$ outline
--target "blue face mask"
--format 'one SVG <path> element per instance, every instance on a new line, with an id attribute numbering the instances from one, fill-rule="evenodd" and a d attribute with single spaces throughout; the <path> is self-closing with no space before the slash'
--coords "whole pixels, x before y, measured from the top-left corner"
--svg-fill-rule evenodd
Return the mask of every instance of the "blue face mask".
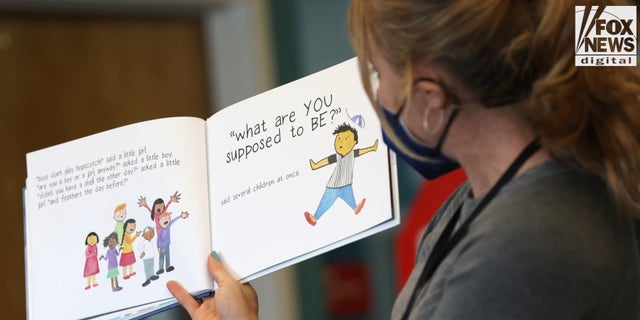
<path id="1" fill-rule="evenodd" d="M 428 147 L 420 143 L 414 139 L 401 122 L 396 125 L 390 125 L 391 128 L 402 143 L 410 150 L 415 153 L 421 155 L 430 156 L 434 159 L 428 162 L 415 159 L 401 152 L 397 146 L 390 139 L 383 130 L 383 139 L 390 149 L 394 151 L 398 156 L 426 179 L 431 180 L 443 175 L 460 167 L 458 163 L 446 157 L 440 152 L 433 148 Z M 388 122 L 392 124 L 397 116 L 383 107 L 382 110 Z"/>

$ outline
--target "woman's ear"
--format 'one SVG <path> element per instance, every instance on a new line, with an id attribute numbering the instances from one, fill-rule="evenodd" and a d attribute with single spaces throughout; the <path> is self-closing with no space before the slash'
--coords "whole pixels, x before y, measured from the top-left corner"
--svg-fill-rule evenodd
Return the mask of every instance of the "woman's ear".
<path id="1" fill-rule="evenodd" d="M 449 103 L 447 94 L 441 85 L 436 81 L 431 78 L 423 77 L 414 82 L 415 103 L 421 106 L 423 113 L 421 116 L 421 125 L 426 135 L 432 136 L 437 134 L 442 128 L 445 118 L 445 110 Z"/>
<path id="2" fill-rule="evenodd" d="M 417 81 L 415 88 L 417 96 L 419 103 L 421 103 L 425 106 L 434 110 L 444 110 L 448 103 L 447 99 L 447 95 L 441 86 L 435 82 L 427 80 L 422 81 Z"/>

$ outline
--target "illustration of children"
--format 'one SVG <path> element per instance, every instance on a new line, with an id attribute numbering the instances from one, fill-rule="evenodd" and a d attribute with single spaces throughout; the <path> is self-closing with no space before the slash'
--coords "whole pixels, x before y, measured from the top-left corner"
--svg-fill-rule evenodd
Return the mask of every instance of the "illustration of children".
<path id="1" fill-rule="evenodd" d="M 115 292 L 122 290 L 122 287 L 119 286 L 118 279 L 119 272 L 118 269 L 118 259 L 119 253 L 117 248 L 118 240 L 118 234 L 115 232 L 113 232 L 105 238 L 103 242 L 103 246 L 108 248 L 106 256 L 101 256 L 100 260 L 107 259 L 107 277 L 111 282 L 112 291 Z"/>
<path id="2" fill-rule="evenodd" d="M 97 244 L 99 241 L 98 235 L 94 232 L 90 232 L 85 239 L 86 250 L 85 248 L 85 260 L 83 276 L 87 279 L 87 286 L 83 289 L 87 290 L 91 288 L 99 285 L 96 281 L 96 276 L 99 272 L 98 257 L 98 251 Z"/>
<path id="3" fill-rule="evenodd" d="M 136 223 L 135 219 L 129 219 L 124 222 L 123 228 L 123 234 L 124 232 L 121 255 L 120 264 L 123 271 L 123 277 L 125 280 L 136 274 L 133 270 L 133 265 L 136 261 L 135 254 L 133 250 L 133 243 L 137 238 L 141 232 L 136 232 Z"/>
<path id="4" fill-rule="evenodd" d="M 156 280 L 160 277 L 154 274 L 154 263 L 155 253 L 157 249 L 151 242 L 152 238 L 155 236 L 154 227 L 146 226 L 143 231 L 142 236 L 146 241 L 142 241 L 138 248 L 140 252 L 140 259 L 143 259 L 146 280 L 142 284 L 143 287 L 149 285 L 151 281 Z"/>
<path id="5" fill-rule="evenodd" d="M 115 207 L 113 215 L 113 218 L 116 222 L 114 229 L 114 232 L 116 232 L 118 237 L 117 240 L 118 240 L 118 244 L 122 245 L 123 235 L 123 230 L 124 218 L 125 220 L 127 214 L 126 207 L 126 203 L 122 203 Z"/>
<path id="6" fill-rule="evenodd" d="M 334 146 L 336 153 L 316 162 L 311 159 L 309 160 L 312 171 L 334 163 L 336 164 L 333 172 L 326 186 L 325 191 L 315 212 L 313 215 L 308 212 L 303 213 L 309 225 L 315 226 L 317 222 L 322 216 L 334 203 L 339 198 L 343 199 L 354 211 L 356 215 L 362 210 L 366 199 L 363 198 L 357 205 L 355 199 L 352 187 L 353 177 L 354 158 L 377 150 L 378 144 L 377 138 L 373 145 L 369 147 L 361 149 L 353 149 L 358 142 L 358 135 L 356 129 L 345 123 L 343 123 L 336 128 L 333 133 L 335 135 Z"/>
<path id="7" fill-rule="evenodd" d="M 181 196 L 177 190 L 170 198 L 169 202 L 165 206 L 164 200 L 161 198 L 156 199 L 153 204 L 152 208 L 149 207 L 146 201 L 146 197 L 140 197 L 137 204 L 141 207 L 145 207 L 150 213 L 151 220 L 155 222 L 156 229 L 156 233 L 159 234 L 161 228 L 159 222 L 160 216 L 165 213 L 168 209 L 170 204 L 174 202 L 178 204 Z"/>
<path id="8" fill-rule="evenodd" d="M 158 234 L 158 238 L 159 262 L 159 270 L 155 273 L 158 275 L 164 273 L 165 269 L 163 268 L 166 267 L 166 272 L 170 272 L 174 270 L 174 267 L 171 265 L 170 260 L 171 226 L 179 219 L 185 219 L 189 216 L 189 212 L 183 212 L 177 217 L 171 219 L 171 212 L 164 212 L 160 217 L 159 223 L 161 228 Z"/>

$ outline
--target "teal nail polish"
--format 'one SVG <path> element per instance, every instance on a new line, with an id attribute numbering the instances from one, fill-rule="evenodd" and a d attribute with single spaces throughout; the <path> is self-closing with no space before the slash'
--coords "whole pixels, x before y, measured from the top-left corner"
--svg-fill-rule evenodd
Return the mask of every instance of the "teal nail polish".
<path id="1" fill-rule="evenodd" d="M 219 261 L 221 261 L 221 259 L 217 252 L 215 250 L 211 253 L 213 257 L 213 258 Z"/>

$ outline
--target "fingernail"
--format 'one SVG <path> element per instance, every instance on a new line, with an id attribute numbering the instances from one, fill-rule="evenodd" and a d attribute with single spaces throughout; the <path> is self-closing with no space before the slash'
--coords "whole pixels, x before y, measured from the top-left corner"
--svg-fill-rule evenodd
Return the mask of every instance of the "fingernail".
<path id="1" fill-rule="evenodd" d="M 212 254 L 213 258 L 219 261 L 221 261 L 221 259 L 218 253 L 214 250 L 211 254 Z"/>

